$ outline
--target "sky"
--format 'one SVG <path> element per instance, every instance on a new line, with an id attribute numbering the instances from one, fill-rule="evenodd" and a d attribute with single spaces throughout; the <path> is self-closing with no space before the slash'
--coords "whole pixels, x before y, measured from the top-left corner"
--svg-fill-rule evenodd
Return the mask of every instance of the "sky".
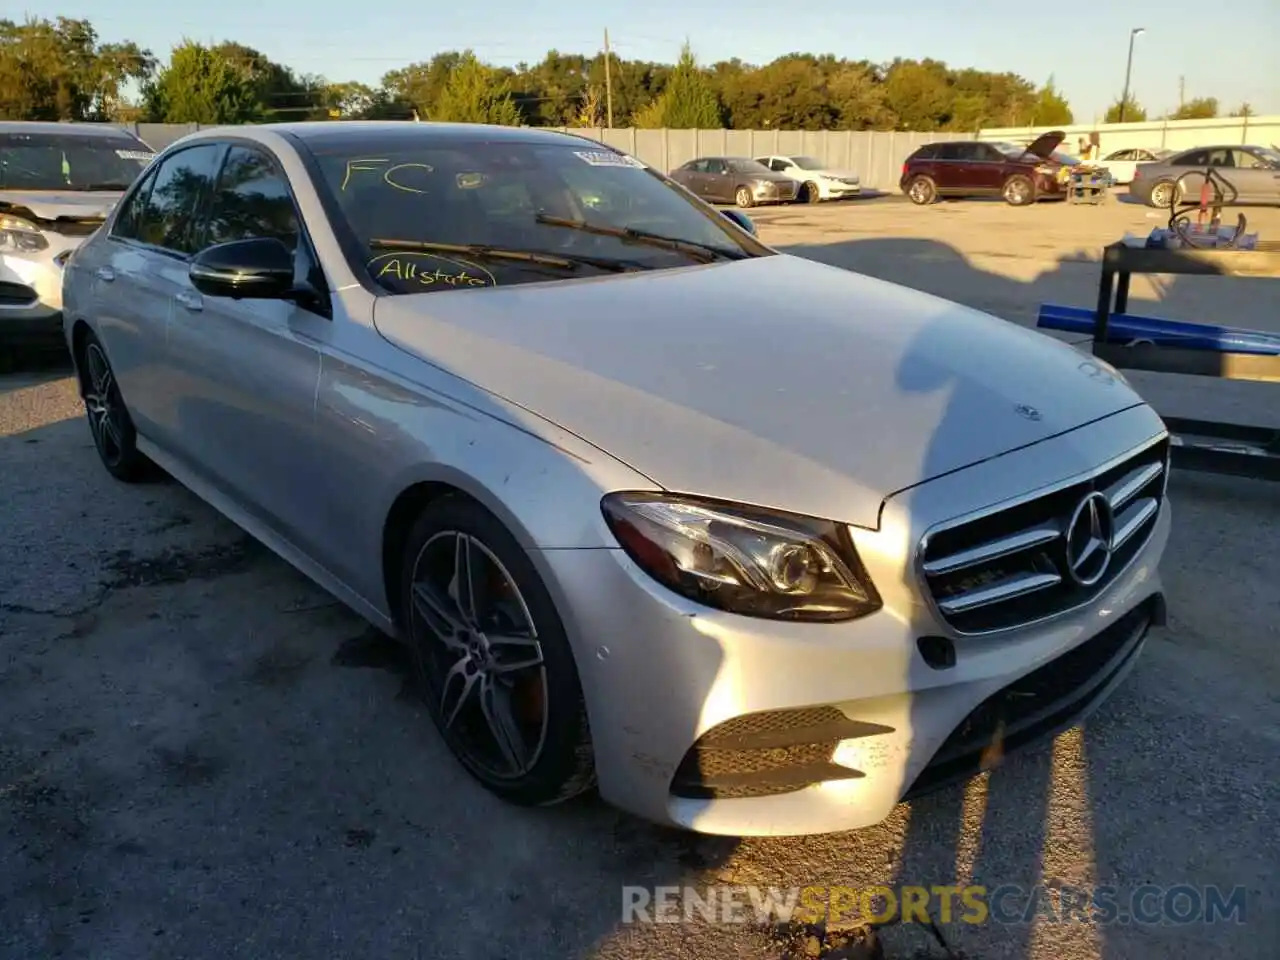
<path id="1" fill-rule="evenodd" d="M 686 38 L 703 64 L 734 57 L 759 64 L 790 52 L 828 53 L 851 59 L 935 58 L 951 66 L 1015 72 L 1038 84 L 1052 76 L 1081 123 L 1094 122 L 1121 93 L 1131 28 L 1146 28 L 1134 46 L 1131 91 L 1152 116 L 1177 108 L 1181 78 L 1186 98 L 1214 95 L 1225 113 L 1246 100 L 1258 114 L 1280 114 L 1280 0 L 1119 0 L 1079 6 L 1043 0 L 913 0 L 908 4 L 834 3 L 791 4 L 761 0 L 596 0 L 592 2 L 472 0 L 454 7 L 439 1 L 378 3 L 363 0 L 224 0 L 186 5 L 176 0 L 75 0 L 50 3 L 16 0 L 2 16 L 71 17 L 91 20 L 103 41 L 131 39 L 163 58 L 184 37 L 204 43 L 233 38 L 302 73 L 375 84 L 385 72 L 446 50 L 471 48 L 485 61 L 506 66 L 539 61 L 548 50 L 592 54 L 601 49 L 606 28 L 618 57 L 673 62 Z"/>

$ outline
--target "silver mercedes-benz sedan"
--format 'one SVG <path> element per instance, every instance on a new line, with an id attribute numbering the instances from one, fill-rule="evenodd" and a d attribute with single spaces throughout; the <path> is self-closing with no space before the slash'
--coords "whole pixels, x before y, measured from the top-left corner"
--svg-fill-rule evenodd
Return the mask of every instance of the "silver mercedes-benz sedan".
<path id="1" fill-rule="evenodd" d="M 1052 339 L 929 295 L 777 252 L 759 241 L 741 213 L 721 214 L 643 163 L 598 143 L 549 131 L 464 125 L 350 122 L 209 129 L 176 142 L 153 160 L 104 225 L 69 261 L 64 292 L 65 326 L 96 447 L 107 470 L 127 482 L 159 466 L 411 650 L 432 717 L 457 759 L 487 788 L 518 804 L 548 804 L 597 786 L 607 800 L 650 819 L 703 832 L 737 835 L 803 834 L 861 827 L 882 820 L 901 799 L 972 774 L 998 756 L 1074 724 L 1120 682 L 1164 609 L 1157 566 L 1169 533 L 1167 430 L 1115 370 Z"/>

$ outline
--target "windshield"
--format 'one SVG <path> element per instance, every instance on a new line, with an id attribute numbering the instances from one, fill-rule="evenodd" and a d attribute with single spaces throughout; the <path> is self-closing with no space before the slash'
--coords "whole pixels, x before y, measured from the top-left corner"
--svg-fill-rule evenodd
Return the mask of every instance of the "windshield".
<path id="1" fill-rule="evenodd" d="M 791 158 L 796 166 L 805 170 L 820 170 L 825 168 L 825 165 L 815 158 L 804 156 Z"/>
<path id="2" fill-rule="evenodd" d="M 128 188 L 153 156 L 145 144 L 122 133 L 118 136 L 60 133 L 0 133 L 0 189 L 52 191 L 81 190 L 123 190 Z"/>
<path id="3" fill-rule="evenodd" d="M 1051 154 L 1051 158 L 1058 163 L 1068 166 L 1075 166 L 1081 163 L 1080 159 L 1072 155 L 1062 152 L 1056 151 Z"/>
<path id="4" fill-rule="evenodd" d="M 363 141 L 313 148 L 323 179 L 372 279 L 392 294 L 512 285 L 625 271 L 662 269 L 760 255 L 769 252 L 732 227 L 728 220 L 631 158 L 587 145 L 519 142 L 438 142 L 417 146 L 397 135 L 389 147 Z"/>
<path id="5" fill-rule="evenodd" d="M 1274 148 L 1261 147 L 1256 151 L 1274 167 L 1280 167 L 1280 151 Z"/>
<path id="6" fill-rule="evenodd" d="M 753 159 L 729 159 L 727 162 L 730 169 L 735 172 L 753 174 L 767 174 L 771 173 L 770 168 Z"/>

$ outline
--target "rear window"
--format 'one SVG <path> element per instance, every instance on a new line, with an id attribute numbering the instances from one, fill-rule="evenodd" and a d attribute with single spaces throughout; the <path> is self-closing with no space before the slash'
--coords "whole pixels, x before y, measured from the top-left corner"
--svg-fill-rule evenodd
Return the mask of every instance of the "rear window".
<path id="1" fill-rule="evenodd" d="M 919 148 L 912 154 L 911 159 L 920 160 L 924 160 L 935 159 L 938 154 L 938 145 L 934 144 L 929 144 Z"/>
<path id="2" fill-rule="evenodd" d="M 126 190 L 134 181 L 154 155 L 144 143 L 122 132 L 118 136 L 97 134 L 0 132 L 0 189 L 19 190 L 64 191 Z"/>

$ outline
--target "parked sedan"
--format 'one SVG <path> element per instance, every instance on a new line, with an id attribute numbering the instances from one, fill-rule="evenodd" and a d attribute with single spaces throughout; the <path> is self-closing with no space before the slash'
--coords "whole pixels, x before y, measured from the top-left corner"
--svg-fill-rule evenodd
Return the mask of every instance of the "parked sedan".
<path id="1" fill-rule="evenodd" d="M 1212 190 L 1221 190 L 1227 200 L 1259 205 L 1280 205 L 1280 149 L 1249 144 L 1191 148 L 1155 162 L 1138 164 L 1129 189 L 1133 197 L 1154 207 L 1167 208 L 1178 203 L 1198 201 L 1206 178 L 1206 170 L 1212 168 L 1214 173 Z"/>
<path id="2" fill-rule="evenodd" d="M 0 124 L 0 344 L 59 344 L 61 339 L 61 297 L 64 265 L 81 242 L 101 225 L 108 212 L 153 156 L 147 144 L 124 130 L 102 124 L 10 122 Z"/>
<path id="3" fill-rule="evenodd" d="M 67 267 L 64 324 L 97 453 L 114 478 L 134 481 L 157 464 L 378 627 L 407 644 L 429 716 L 460 763 L 486 788 L 517 804 L 552 804 L 598 785 L 605 798 L 651 820 L 707 833 L 799 835 L 878 823 L 903 798 L 977 771 L 983 758 L 1047 736 L 1093 707 L 1119 683 L 1163 612 L 1158 566 L 1171 523 L 1164 496 L 1169 436 L 1161 420 L 1110 367 L 1045 336 L 929 295 L 769 249 L 747 230 L 631 157 L 562 133 L 509 127 L 349 122 L 210 128 L 171 144 Z"/>
<path id="4" fill-rule="evenodd" d="M 775 156 L 757 158 L 757 162 L 776 172 L 785 174 L 801 185 L 801 193 L 806 203 L 860 196 L 861 191 L 860 178 L 853 171 L 830 168 L 817 158 L 802 156 Z"/>
<path id="5" fill-rule="evenodd" d="M 747 208 L 760 204 L 793 202 L 797 197 L 799 184 L 791 177 L 771 170 L 753 159 L 728 157 L 711 157 L 692 160 L 671 172 L 670 177 L 700 198 L 716 203 L 734 203 L 741 208 Z"/>
<path id="6" fill-rule="evenodd" d="M 1104 167 L 1111 175 L 1115 184 L 1126 185 L 1132 181 L 1137 164 L 1159 161 L 1172 155 L 1173 151 L 1165 149 L 1128 148 L 1111 152 L 1101 160 L 1097 162 L 1098 166 Z"/>

